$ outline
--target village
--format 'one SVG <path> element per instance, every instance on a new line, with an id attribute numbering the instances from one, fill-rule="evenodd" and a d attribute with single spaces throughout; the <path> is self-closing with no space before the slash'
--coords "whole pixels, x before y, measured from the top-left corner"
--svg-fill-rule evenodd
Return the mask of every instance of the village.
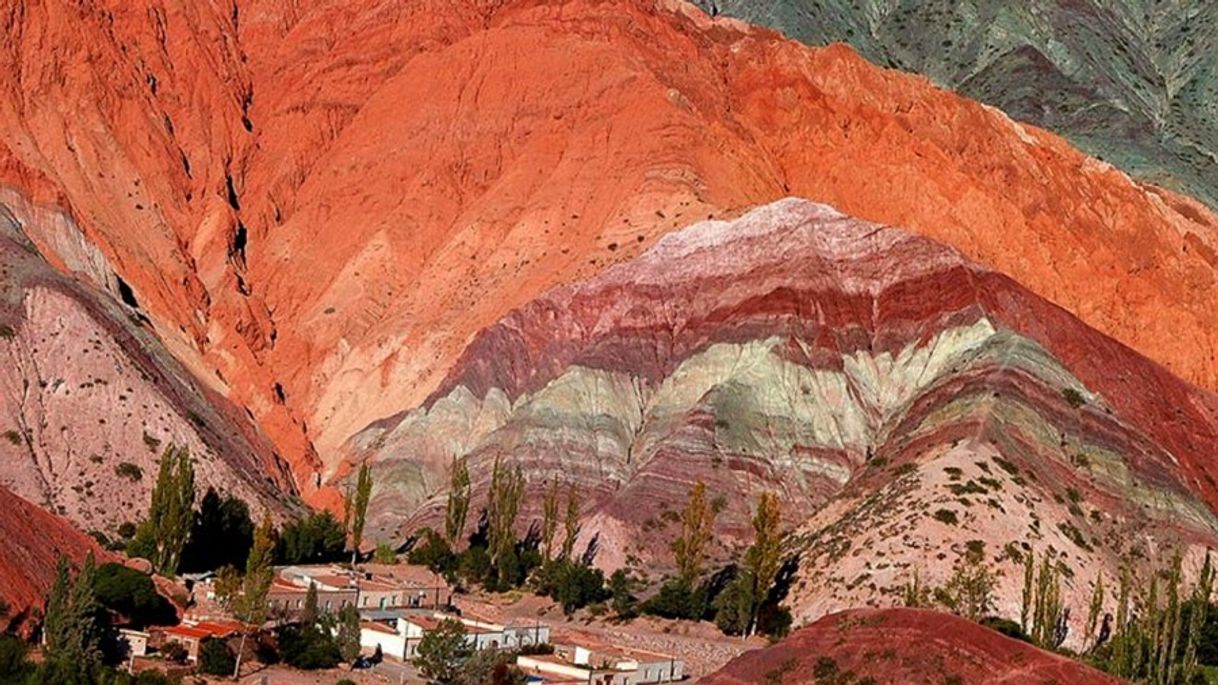
<path id="1" fill-rule="evenodd" d="M 684 660 L 674 655 L 605 642 L 575 631 L 565 632 L 540 619 L 492 620 L 463 605 L 462 599 L 440 575 L 411 564 L 367 564 L 352 569 L 340 564 L 293 565 L 277 567 L 267 596 L 269 624 L 284 625 L 299 619 L 312 589 L 319 610 L 331 614 L 353 606 L 359 613 L 359 654 L 344 675 L 354 682 L 424 682 L 413 662 L 426 635 L 447 623 L 461 625 L 468 650 L 516 653 L 514 663 L 530 683 L 562 684 L 637 685 L 682 681 L 686 677 Z M 133 672 L 148 669 L 185 672 L 197 664 L 209 640 L 225 643 L 239 639 L 244 626 L 219 606 L 215 592 L 215 573 L 187 574 L 179 580 L 191 590 L 191 604 L 177 625 L 142 629 L 119 628 L 119 633 L 125 645 L 128 668 Z M 241 682 L 282 682 L 292 677 L 283 670 L 252 662 L 242 669 Z M 168 665 L 167 654 L 180 651 L 184 665 Z"/>

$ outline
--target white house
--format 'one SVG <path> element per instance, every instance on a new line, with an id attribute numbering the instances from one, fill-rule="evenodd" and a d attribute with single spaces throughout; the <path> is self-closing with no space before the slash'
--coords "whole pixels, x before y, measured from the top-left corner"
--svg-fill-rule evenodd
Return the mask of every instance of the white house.
<path id="1" fill-rule="evenodd" d="M 555 653 L 547 655 L 518 656 L 516 664 L 527 674 L 543 678 L 548 682 L 571 682 L 590 683 L 594 685 L 642 685 L 673 682 L 684 678 L 684 662 L 668 655 L 647 651 L 601 645 L 568 643 L 555 646 Z"/>
<path id="2" fill-rule="evenodd" d="M 382 612 L 375 612 L 378 620 L 364 621 L 361 625 L 361 648 L 374 652 L 378 645 L 384 655 L 404 660 L 413 660 L 419 643 L 427 632 L 436 629 L 445 619 L 452 619 L 461 623 L 465 629 L 467 642 L 473 650 L 498 649 L 514 649 L 524 646 L 548 643 L 550 634 L 549 626 L 538 623 L 526 626 L 506 626 L 438 612 L 397 611 L 387 616 Z"/>

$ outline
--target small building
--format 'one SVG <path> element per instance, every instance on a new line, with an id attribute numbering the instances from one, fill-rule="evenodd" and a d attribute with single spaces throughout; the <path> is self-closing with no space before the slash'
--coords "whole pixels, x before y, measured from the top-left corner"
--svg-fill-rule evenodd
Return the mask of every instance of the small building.
<path id="1" fill-rule="evenodd" d="M 437 628 L 445 620 L 452 619 L 461 623 L 466 630 L 466 641 L 470 648 L 478 651 L 489 649 L 512 649 L 549 642 L 550 627 L 539 623 L 517 626 L 496 624 L 439 612 L 401 610 L 394 612 L 373 610 L 360 613 L 366 619 L 361 625 L 361 647 L 371 650 L 380 647 L 384 655 L 407 661 L 415 657 L 418 645 L 426 633 Z"/>
<path id="2" fill-rule="evenodd" d="M 267 595 L 267 602 L 273 612 L 289 617 L 295 616 L 303 610 L 308 590 L 308 585 L 301 586 L 286 580 L 281 577 L 275 577 Z M 357 604 L 358 591 L 354 588 L 335 588 L 331 586 L 317 585 L 318 608 L 323 612 L 336 613 L 345 606 Z"/>
<path id="3" fill-rule="evenodd" d="M 170 642 L 177 642 L 183 646 L 186 652 L 188 662 L 197 662 L 202 644 L 209 639 L 226 639 L 236 634 L 240 628 L 240 624 L 234 622 L 218 621 L 189 621 L 164 630 L 161 645 Z"/>
<path id="4" fill-rule="evenodd" d="M 181 625 L 166 629 L 164 633 L 165 640 L 162 645 L 177 641 L 185 650 L 188 662 L 193 663 L 197 662 L 203 641 L 210 639 L 211 635 L 206 631 L 193 626 Z"/>
<path id="5" fill-rule="evenodd" d="M 147 650 L 150 637 L 150 633 L 133 629 L 123 628 L 119 628 L 119 641 L 122 645 L 124 652 L 124 658 L 137 657 L 143 657 L 147 654 Z"/>
<path id="6" fill-rule="evenodd" d="M 528 675 L 537 676 L 546 682 L 565 679 L 597 685 L 642 685 L 673 682 L 684 679 L 684 663 L 673 656 L 650 651 L 584 642 L 564 641 L 554 645 L 554 654 L 519 656 L 516 664 Z"/>

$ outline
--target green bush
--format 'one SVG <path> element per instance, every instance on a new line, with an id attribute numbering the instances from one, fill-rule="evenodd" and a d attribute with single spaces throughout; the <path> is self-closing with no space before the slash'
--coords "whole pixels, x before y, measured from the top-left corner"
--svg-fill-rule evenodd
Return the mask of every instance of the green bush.
<path id="1" fill-rule="evenodd" d="M 199 671 L 204 674 L 218 676 L 232 676 L 236 663 L 235 655 L 224 640 L 212 639 L 204 642 L 200 649 L 199 660 Z"/>
<path id="2" fill-rule="evenodd" d="M 281 564 L 320 563 L 340 561 L 345 558 L 346 531 L 341 523 L 330 512 L 311 513 L 299 520 L 286 524 L 281 532 L 276 549 L 276 561 Z"/>
<path id="3" fill-rule="evenodd" d="M 670 619 L 685 619 L 700 620 L 706 612 L 708 603 L 707 594 L 704 588 L 694 588 L 678 579 L 672 579 L 662 585 L 658 593 L 653 597 L 645 602 L 642 607 L 644 613 Z"/>
<path id="4" fill-rule="evenodd" d="M 180 643 L 176 641 L 169 641 L 161 646 L 160 651 L 163 658 L 174 663 L 183 663 L 187 660 L 188 654 L 186 648 Z"/>
<path id="5" fill-rule="evenodd" d="M 143 474 L 142 468 L 132 462 L 122 462 L 115 467 L 115 472 L 116 476 L 129 480 L 133 482 L 142 480 Z"/>
<path id="6" fill-rule="evenodd" d="M 28 647 L 24 641 L 12 635 L 0 634 L 0 682 L 21 682 L 24 676 L 32 670 L 32 666 L 28 661 Z"/>
<path id="7" fill-rule="evenodd" d="M 608 599 L 610 595 L 606 589 L 604 575 L 600 570 L 570 560 L 563 559 L 544 566 L 537 575 L 537 594 L 551 597 L 561 605 L 565 614 L 570 615 L 580 608 Z"/>
<path id="8" fill-rule="evenodd" d="M 279 632 L 279 646 L 284 662 L 295 668 L 303 670 L 312 670 L 333 668 L 341 662 L 341 655 L 336 641 L 330 633 L 316 624 L 302 624 L 285 627 Z"/>
<path id="9" fill-rule="evenodd" d="M 168 625 L 176 622 L 176 613 L 171 603 L 159 594 L 151 578 L 143 573 L 116 563 L 109 563 L 98 567 L 94 587 L 94 595 L 99 603 L 111 611 L 127 618 L 132 625 L 141 628 L 151 625 Z"/>

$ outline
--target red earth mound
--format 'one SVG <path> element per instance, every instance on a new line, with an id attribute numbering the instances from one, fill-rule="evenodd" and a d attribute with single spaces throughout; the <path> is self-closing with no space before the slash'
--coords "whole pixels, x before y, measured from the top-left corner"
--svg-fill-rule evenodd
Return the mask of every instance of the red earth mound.
<path id="1" fill-rule="evenodd" d="M 970 621 L 948 614 L 918 609 L 852 610 L 829 615 L 767 648 L 748 652 L 728 663 L 724 668 L 700 681 L 704 685 L 739 685 L 757 683 L 818 683 L 817 674 L 851 672 L 858 678 L 872 677 L 877 684 L 940 683 L 948 682 L 1014 685 L 1043 685 L 1047 683 L 1068 683 L 1072 685 L 1114 685 L 1124 682 L 1080 663 L 1005 636 Z"/>
<path id="2" fill-rule="evenodd" d="M 1215 264 L 1218 218 L 1192 201 L 1137 183 L 1049 134 L 1015 124 L 1001 113 L 933 87 L 924 79 L 876 68 L 843 46 L 812 50 L 767 31 L 709 19 L 686 5 L 654 0 L 547 0 L 302 3 L 254 0 L 239 5 L 155 0 L 48 1 L 0 13 L 0 183 L 71 214 L 84 236 L 33 235 L 59 265 L 119 284 L 151 319 L 176 355 L 253 415 L 290 463 L 306 496 L 336 467 L 342 442 L 373 420 L 416 405 L 435 389 L 473 334 L 553 285 L 571 282 L 631 255 L 674 228 L 792 194 L 826 202 L 850 214 L 932 236 L 1009 275 L 1195 383 L 1218 388 Z M 97 246 L 96 258 L 80 260 L 80 242 Z"/>
<path id="3" fill-rule="evenodd" d="M 50 514 L 0 487 L 0 558 L 0 599 L 9 607 L 8 614 L 0 616 L 0 625 L 11 623 L 20 624 L 34 607 L 40 609 L 45 595 L 53 585 L 58 556 L 65 555 L 75 564 L 80 563 L 91 550 L 101 562 L 110 560 L 109 555 L 99 549 L 92 538 L 76 530 L 66 521 Z"/>

